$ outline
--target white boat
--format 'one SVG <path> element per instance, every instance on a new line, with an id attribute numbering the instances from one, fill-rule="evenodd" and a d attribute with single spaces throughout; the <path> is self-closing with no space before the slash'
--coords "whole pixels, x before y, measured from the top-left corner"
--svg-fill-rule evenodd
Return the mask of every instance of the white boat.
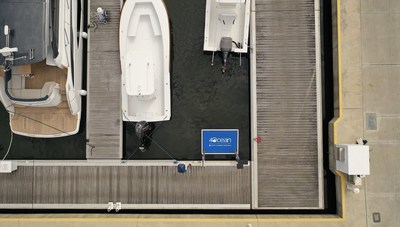
<path id="1" fill-rule="evenodd" d="M 10 115 L 10 126 L 13 133 L 31 137 L 47 138 L 60 137 L 76 134 L 79 130 L 81 115 L 82 59 L 83 42 L 81 34 L 83 27 L 83 0 L 21 0 L 17 1 L 11 0 L 1 0 L 0 5 L 0 65 L 2 62 L 0 73 L 0 100 Z"/>
<path id="2" fill-rule="evenodd" d="M 122 75 L 122 106 L 123 120 L 126 121 L 138 122 L 142 121 L 151 122 L 165 121 L 170 120 L 171 114 L 170 85 L 170 74 L 169 70 L 170 60 L 170 40 L 168 16 L 165 6 L 162 0 L 127 0 L 124 5 L 121 14 L 119 35 L 120 55 Z"/>
<path id="3" fill-rule="evenodd" d="M 204 36 L 204 42 L 203 51 L 213 51 L 212 65 L 214 61 L 214 52 L 221 51 L 223 55 L 224 66 L 226 65 L 227 57 L 230 52 L 239 53 L 239 54 L 248 52 L 249 25 L 250 19 L 250 0 L 207 0 L 206 5 L 205 27 Z"/>

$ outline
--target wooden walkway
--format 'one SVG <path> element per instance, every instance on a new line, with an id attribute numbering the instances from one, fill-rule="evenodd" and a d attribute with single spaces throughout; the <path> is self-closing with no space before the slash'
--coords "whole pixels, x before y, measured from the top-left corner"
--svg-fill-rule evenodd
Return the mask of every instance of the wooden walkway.
<path id="1" fill-rule="evenodd" d="M 109 20 L 107 24 L 98 24 L 98 27 L 92 27 L 89 32 L 88 63 L 88 76 L 87 83 L 88 87 L 87 104 L 87 135 L 88 143 L 86 155 L 87 159 L 122 159 L 122 130 L 121 107 L 121 71 L 120 67 L 118 38 L 120 9 L 120 1 L 94 0 L 90 0 L 89 3 L 90 16 L 100 6 L 108 12 Z M 91 21 L 95 19 L 90 17 Z"/>
<path id="2" fill-rule="evenodd" d="M 92 163 L 78 164 L 72 161 L 56 165 L 52 162 L 43 161 L 39 162 L 35 161 L 28 164 L 21 162 L 24 166 L 19 166 L 18 170 L 10 174 L 0 174 L 0 208 L 9 208 L 39 209 L 52 208 L 61 209 L 65 208 L 86 209 L 107 209 L 108 202 L 121 202 L 123 209 L 170 208 L 170 209 L 197 208 L 201 209 L 236 208 L 250 209 L 251 194 L 250 185 L 250 166 L 239 170 L 234 166 L 209 166 L 205 167 L 197 166 L 191 166 L 185 174 L 178 173 L 177 167 L 172 165 L 158 166 L 141 166 L 123 165 L 116 163 L 105 166 L 97 166 Z"/>
<path id="3" fill-rule="evenodd" d="M 319 58 L 316 58 L 317 48 L 316 36 L 315 7 L 314 0 L 255 0 L 256 60 L 257 133 L 264 141 L 257 146 L 257 172 L 258 176 L 257 203 L 257 208 L 323 208 L 322 184 L 320 180 L 321 172 L 321 138 L 322 134 L 320 126 L 321 120 L 320 85 L 320 79 Z"/>

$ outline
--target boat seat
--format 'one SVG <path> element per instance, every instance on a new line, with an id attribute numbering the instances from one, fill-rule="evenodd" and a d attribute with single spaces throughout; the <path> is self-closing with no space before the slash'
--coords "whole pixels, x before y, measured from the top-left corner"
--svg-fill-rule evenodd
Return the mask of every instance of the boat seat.
<path id="1" fill-rule="evenodd" d="M 54 87 L 58 85 L 57 84 L 56 82 L 46 82 L 42 88 L 40 89 L 32 89 L 18 88 L 14 88 L 10 87 L 9 90 L 9 92 L 13 97 L 23 99 L 34 99 L 43 97 L 47 95 L 50 96 L 52 92 Z"/>
<path id="2" fill-rule="evenodd" d="M 218 20 L 219 19 L 222 23 L 223 22 L 224 25 L 230 25 L 234 24 L 237 17 L 238 16 L 234 13 L 221 13 L 220 12 Z"/>
<path id="3" fill-rule="evenodd" d="M 24 79 L 22 75 L 12 75 L 11 80 L 9 83 L 9 88 L 12 89 L 21 89 L 25 88 L 25 77 Z"/>
<path id="4" fill-rule="evenodd" d="M 155 36 L 160 36 L 161 34 L 161 30 L 156 18 L 155 17 L 154 13 L 150 11 L 151 12 L 142 12 L 142 14 L 141 15 L 137 14 L 134 14 L 129 24 L 128 33 L 128 37 L 134 37 L 138 35 L 139 25 L 140 24 L 139 21 L 142 20 L 147 20 L 151 23 L 153 31 Z"/>
<path id="5" fill-rule="evenodd" d="M 133 96 L 143 100 L 148 100 L 155 99 L 155 86 L 154 63 L 152 59 L 152 56 L 145 52 L 133 52 L 128 53 L 126 61 L 126 91 L 129 96 Z"/>

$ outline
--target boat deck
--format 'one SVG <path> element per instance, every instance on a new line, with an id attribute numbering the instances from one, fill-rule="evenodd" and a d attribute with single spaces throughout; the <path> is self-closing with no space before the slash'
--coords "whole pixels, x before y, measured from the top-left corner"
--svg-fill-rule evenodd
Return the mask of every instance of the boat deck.
<path id="1" fill-rule="evenodd" d="M 53 81 L 59 84 L 62 101 L 57 107 L 33 107 L 17 105 L 14 105 L 14 115 L 11 120 L 11 125 L 14 130 L 32 134 L 51 135 L 74 131 L 77 125 L 78 117 L 71 114 L 68 104 L 66 94 L 66 90 L 67 70 L 52 66 L 47 66 L 44 60 L 41 62 L 37 63 L 30 66 L 16 67 L 14 71 L 18 74 L 27 74 L 32 73 L 33 77 L 26 77 L 24 83 L 24 89 L 40 89 L 44 86 L 45 82 Z"/>
<path id="2" fill-rule="evenodd" d="M 255 26 L 256 60 L 255 79 L 256 113 L 255 135 L 261 137 L 262 142 L 254 147 L 253 156 L 256 161 L 254 174 L 257 175 L 254 190 L 256 207 L 277 209 L 282 208 L 323 208 L 323 196 L 321 175 L 322 167 L 322 146 L 320 86 L 319 48 L 319 2 L 312 0 L 255 0 Z"/>
<path id="3" fill-rule="evenodd" d="M 91 0 L 89 4 L 89 15 L 96 11 L 99 5 L 108 11 L 109 19 L 107 24 L 98 24 L 98 27 L 92 27 L 89 31 L 88 49 L 87 104 L 87 137 L 88 143 L 86 155 L 88 159 L 122 159 L 122 130 L 121 107 L 121 75 L 119 51 L 118 41 L 120 9 L 120 1 L 95 0 Z M 94 18 L 90 17 L 89 24 L 93 24 Z"/>

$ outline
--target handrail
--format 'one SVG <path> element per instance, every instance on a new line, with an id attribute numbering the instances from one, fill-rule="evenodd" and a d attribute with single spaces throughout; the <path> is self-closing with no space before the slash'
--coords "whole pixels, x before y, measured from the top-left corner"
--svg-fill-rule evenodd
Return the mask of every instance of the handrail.
<path id="1" fill-rule="evenodd" d="M 29 98 L 18 98 L 11 95 L 8 90 L 8 83 L 11 79 L 12 74 L 11 73 L 11 69 L 5 72 L 5 93 L 8 97 L 9 99 L 13 101 L 26 102 L 33 102 L 44 101 L 48 99 L 49 97 L 50 96 L 46 95 L 44 97 L 28 99 Z"/>

